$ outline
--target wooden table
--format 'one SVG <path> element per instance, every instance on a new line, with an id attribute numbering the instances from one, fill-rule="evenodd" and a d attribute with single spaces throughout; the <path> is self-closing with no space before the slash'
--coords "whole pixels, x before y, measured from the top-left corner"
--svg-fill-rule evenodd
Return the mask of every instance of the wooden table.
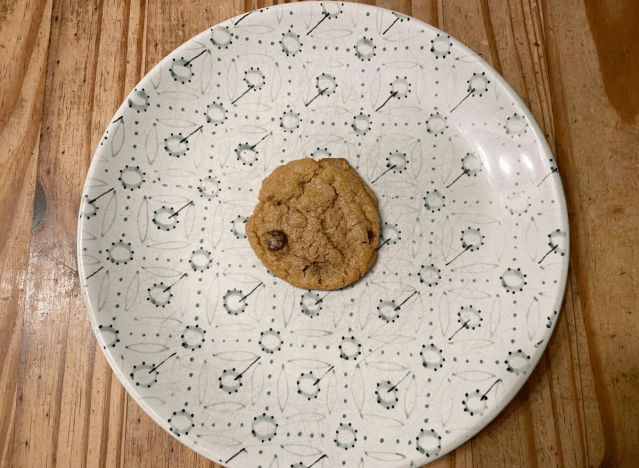
<path id="1" fill-rule="evenodd" d="M 81 295 L 76 260 L 76 223 L 81 190 L 95 148 L 113 113 L 136 83 L 168 53 L 195 34 L 230 17 L 272 4 L 270 0 L 1 0 L 0 5 L 0 255 L 0 467 L 218 467 L 183 446 L 154 423 L 125 392 L 97 347 Z M 639 248 L 639 165 L 639 34 L 639 2 L 624 0 L 378 0 L 377 4 L 424 20 L 466 43 L 502 74 L 532 110 L 556 156 L 565 189 L 571 223 L 571 265 L 565 299 L 554 335 L 539 365 L 512 403 L 474 439 L 431 465 L 438 467 L 535 467 L 639 466 Z"/>

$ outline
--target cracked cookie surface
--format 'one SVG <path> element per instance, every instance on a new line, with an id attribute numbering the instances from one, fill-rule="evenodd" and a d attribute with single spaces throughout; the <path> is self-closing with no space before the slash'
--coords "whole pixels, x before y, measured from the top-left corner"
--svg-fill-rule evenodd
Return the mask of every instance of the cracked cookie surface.
<path id="1" fill-rule="evenodd" d="M 345 159 L 329 158 L 317 161 L 306 158 L 293 161 L 277 168 L 264 180 L 258 197 L 259 201 L 246 225 L 246 232 L 251 246 L 266 268 L 282 279 L 297 287 L 305 289 L 334 290 L 342 288 L 360 279 L 373 265 L 377 257 L 380 227 L 376 196 Z"/>

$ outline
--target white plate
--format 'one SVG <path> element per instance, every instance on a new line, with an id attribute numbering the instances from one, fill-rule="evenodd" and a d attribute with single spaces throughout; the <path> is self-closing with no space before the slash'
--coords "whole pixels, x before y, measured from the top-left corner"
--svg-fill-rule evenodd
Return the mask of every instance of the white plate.
<path id="1" fill-rule="evenodd" d="M 305 2 L 267 8 L 229 20 L 193 38 L 162 61 L 138 85 L 113 118 L 94 157 L 84 189 L 78 232 L 78 254 L 84 294 L 97 339 L 114 371 L 132 396 L 157 423 L 196 451 L 225 466 L 299 467 L 416 467 L 457 447 L 490 422 L 514 396 L 536 365 L 552 332 L 564 293 L 568 254 L 568 224 L 564 196 L 551 152 L 531 114 L 507 83 L 474 52 L 426 23 L 386 10 L 358 4 Z M 253 254 L 243 227 L 254 207 L 262 179 L 277 166 L 296 158 L 346 157 L 379 197 L 383 244 L 375 267 L 356 285 L 331 293 L 299 290 L 271 275 Z"/>

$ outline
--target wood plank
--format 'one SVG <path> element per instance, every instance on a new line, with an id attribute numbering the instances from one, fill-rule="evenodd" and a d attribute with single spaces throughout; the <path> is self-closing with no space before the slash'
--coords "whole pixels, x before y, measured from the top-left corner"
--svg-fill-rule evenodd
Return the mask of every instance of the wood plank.
<path id="1" fill-rule="evenodd" d="M 588 464 L 593 465 L 601 459 L 601 466 L 634 466 L 639 458 L 639 446 L 634 435 L 639 428 L 639 393 L 636 389 L 637 366 L 632 357 L 637 355 L 638 254 L 635 247 L 639 196 L 636 161 L 638 128 L 636 119 L 628 119 L 626 104 L 632 108 L 630 100 L 620 108 L 617 98 L 609 99 L 606 86 L 615 85 L 604 81 L 601 68 L 607 66 L 608 57 L 601 53 L 607 45 L 595 43 L 592 30 L 610 21 L 608 28 L 620 30 L 603 36 L 614 42 L 614 38 L 628 34 L 636 24 L 637 4 L 632 2 L 604 2 L 594 10 L 593 2 L 544 0 L 542 4 L 544 31 L 550 43 L 547 48 L 550 80 L 557 134 L 557 156 L 567 198 L 568 210 L 573 221 L 571 235 L 571 262 L 575 279 L 570 284 L 583 316 L 584 328 L 577 322 L 576 335 L 580 340 L 579 359 L 584 353 L 583 348 L 587 345 L 592 371 L 598 411 L 603 429 L 603 456 L 599 453 L 601 442 L 592 440 L 593 411 L 584 412 L 586 424 L 584 436 Z M 635 41 L 629 41 L 618 66 L 623 68 L 639 61 L 639 52 Z M 588 23 L 594 11 L 602 17 Z"/>
<path id="2" fill-rule="evenodd" d="M 88 394 L 85 382 L 90 375 L 89 370 L 94 341 L 79 290 L 75 254 L 75 233 L 78 203 L 89 160 L 90 144 L 90 124 L 97 40 L 99 36 L 100 3 L 53 1 L 51 17 L 51 28 L 38 167 L 38 179 L 47 198 L 47 215 L 41 228 L 32 234 L 29 264 L 29 286 L 25 308 L 15 425 L 14 466 L 27 467 L 53 466 L 59 458 L 81 464 L 77 454 L 86 451 L 86 429 L 88 417 Z M 75 395 L 73 404 L 63 404 L 63 395 Z M 70 428 L 65 434 L 60 432 L 61 423 Z M 68 349 L 77 349 L 77 355 L 67 356 Z M 70 369 L 69 362 L 79 364 Z"/>
<path id="3" fill-rule="evenodd" d="M 43 212 L 38 212 L 35 225 L 32 217 L 36 187 L 36 171 L 39 152 L 39 137 L 45 79 L 46 62 L 49 40 L 52 1 L 22 3 L 0 19 L 0 43 L 7 54 L 0 57 L 0 73 L 7 86 L 0 91 L 2 115 L 0 127 L 0 217 L 5 225 L 0 236 L 0 293 L 0 356 L 0 467 L 8 467 L 12 464 L 14 444 L 22 442 L 15 439 L 15 410 L 18 398 L 17 381 L 20 365 L 20 350 L 26 294 L 28 289 L 29 245 L 32 228 L 45 217 Z M 34 29 L 36 34 L 23 37 L 18 31 Z M 39 197 L 39 209 L 47 207 Z"/>

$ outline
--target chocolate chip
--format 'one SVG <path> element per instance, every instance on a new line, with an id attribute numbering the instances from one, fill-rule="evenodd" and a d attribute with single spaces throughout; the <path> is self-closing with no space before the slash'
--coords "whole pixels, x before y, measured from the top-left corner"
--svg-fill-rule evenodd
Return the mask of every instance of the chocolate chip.
<path id="1" fill-rule="evenodd" d="M 277 251 L 282 249 L 286 245 L 287 241 L 287 237 L 285 233 L 281 231 L 270 231 L 266 233 L 266 245 L 269 250 L 273 251 Z"/>

